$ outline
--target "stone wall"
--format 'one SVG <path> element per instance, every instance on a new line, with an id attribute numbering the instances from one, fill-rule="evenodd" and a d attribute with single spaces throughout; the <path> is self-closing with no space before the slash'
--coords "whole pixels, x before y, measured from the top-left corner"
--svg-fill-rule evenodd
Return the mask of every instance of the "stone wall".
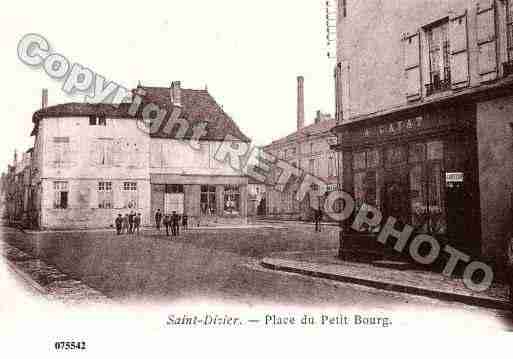
<path id="1" fill-rule="evenodd" d="M 512 128 L 513 118 L 513 97 L 480 103 L 477 107 L 477 128 L 481 206 L 482 217 L 481 221 L 483 241 L 483 254 L 488 257 L 495 258 L 503 258 L 506 251 L 506 240 L 513 235 L 513 205 L 512 201 L 513 185 L 513 132 Z"/>

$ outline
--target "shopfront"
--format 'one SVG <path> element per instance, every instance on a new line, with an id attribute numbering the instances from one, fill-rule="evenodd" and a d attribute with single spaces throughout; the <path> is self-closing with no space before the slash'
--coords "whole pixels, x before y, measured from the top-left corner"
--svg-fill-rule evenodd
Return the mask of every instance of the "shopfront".
<path id="1" fill-rule="evenodd" d="M 374 206 L 382 212 L 385 219 L 391 216 L 398 220 L 396 227 L 400 230 L 405 223 L 414 227 L 415 233 L 424 233 L 433 235 L 461 250 L 478 254 L 480 249 L 480 223 L 476 128 L 476 105 L 451 106 L 423 107 L 365 119 L 339 126 L 334 130 L 339 137 L 340 149 L 343 154 L 343 189 L 354 196 L 357 208 L 365 203 Z M 353 239 L 361 241 L 363 237 L 370 241 L 381 230 L 379 226 L 365 229 L 366 235 L 353 232 L 347 222 L 344 228 L 344 236 L 348 243 Z M 365 249 L 365 244 L 360 243 L 359 248 Z M 368 246 L 376 249 L 375 242 Z"/>
<path id="2" fill-rule="evenodd" d="M 151 177 L 151 200 L 152 216 L 160 209 L 165 215 L 174 212 L 180 215 L 184 214 L 189 217 L 191 225 L 206 225 L 247 223 L 247 179 L 242 177 L 198 176 L 152 175 Z"/>

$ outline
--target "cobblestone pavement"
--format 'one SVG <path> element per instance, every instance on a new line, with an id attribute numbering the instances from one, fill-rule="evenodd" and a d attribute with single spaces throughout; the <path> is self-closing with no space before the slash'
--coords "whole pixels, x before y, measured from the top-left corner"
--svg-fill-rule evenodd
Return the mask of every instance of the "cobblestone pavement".
<path id="1" fill-rule="evenodd" d="M 437 313 L 446 313 L 435 317 L 441 320 L 462 316 L 461 326 L 470 323 L 501 329 L 510 316 L 505 312 L 355 285 L 264 269 L 258 264 L 262 258 L 277 252 L 290 251 L 323 251 L 337 249 L 337 227 L 327 228 L 321 233 L 315 233 L 309 225 L 284 224 L 287 228 L 215 230 L 197 230 L 186 232 L 175 240 L 155 231 L 138 235 L 126 235 L 118 236 L 111 232 L 57 233 L 26 234 L 10 231 L 4 233 L 4 241 L 31 254 L 36 248 L 44 261 L 52 263 L 63 272 L 118 302 L 132 301 L 181 302 L 191 302 L 195 300 L 234 303 L 248 307 L 263 306 L 296 307 L 318 309 L 358 310 L 406 313 L 405 323 L 416 319 L 426 320 Z M 45 286 L 57 296 L 64 295 L 74 299 L 74 291 L 55 281 Z M 74 284 L 79 288 L 79 283 L 62 281 L 63 283 Z M 48 271 L 51 275 L 60 276 L 56 272 Z"/>
<path id="2" fill-rule="evenodd" d="M 50 300 L 57 300 L 64 303 L 71 304 L 102 302 L 108 301 L 108 298 L 100 292 L 86 285 L 80 281 L 72 278 L 61 272 L 55 267 L 24 252 L 4 242 L 1 246 L 1 254 L 4 258 L 10 270 L 28 285 L 38 292 L 42 296 Z"/>

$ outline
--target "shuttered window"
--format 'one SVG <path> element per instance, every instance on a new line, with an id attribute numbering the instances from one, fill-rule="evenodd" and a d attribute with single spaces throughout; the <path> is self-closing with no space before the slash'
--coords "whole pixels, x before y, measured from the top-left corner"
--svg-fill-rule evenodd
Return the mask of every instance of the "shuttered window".
<path id="1" fill-rule="evenodd" d="M 408 100 L 415 100 L 420 98 L 421 92 L 420 58 L 420 51 L 419 32 L 406 36 L 403 40 L 405 67 L 406 91 L 406 96 Z"/>
<path id="2" fill-rule="evenodd" d="M 497 77 L 497 53 L 495 11 L 494 0 L 478 0 L 477 9 L 477 17 L 476 21 L 477 25 L 478 61 L 479 67 L 479 73 L 482 82 L 493 80 Z"/>
<path id="3" fill-rule="evenodd" d="M 469 72 L 468 39 L 467 31 L 468 27 L 467 18 L 467 14 L 465 11 L 464 13 L 456 16 L 450 19 L 449 37 L 451 46 L 451 59 L 450 63 L 451 69 L 451 84 L 453 88 L 458 88 L 467 87 L 469 83 Z"/>
<path id="4" fill-rule="evenodd" d="M 508 50 L 508 59 L 509 61 L 513 61 L 513 0 L 508 0 L 507 3 L 507 28 Z"/>

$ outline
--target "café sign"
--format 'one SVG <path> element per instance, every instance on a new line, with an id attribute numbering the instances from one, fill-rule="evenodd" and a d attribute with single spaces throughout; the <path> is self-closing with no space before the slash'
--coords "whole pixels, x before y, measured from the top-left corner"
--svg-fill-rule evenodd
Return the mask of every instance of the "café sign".
<path id="1" fill-rule="evenodd" d="M 423 118 L 424 117 L 420 116 L 415 118 L 402 120 L 383 125 L 371 127 L 367 128 L 363 130 L 363 137 L 380 136 L 395 135 L 410 131 L 415 130 L 422 128 L 423 124 Z"/>

